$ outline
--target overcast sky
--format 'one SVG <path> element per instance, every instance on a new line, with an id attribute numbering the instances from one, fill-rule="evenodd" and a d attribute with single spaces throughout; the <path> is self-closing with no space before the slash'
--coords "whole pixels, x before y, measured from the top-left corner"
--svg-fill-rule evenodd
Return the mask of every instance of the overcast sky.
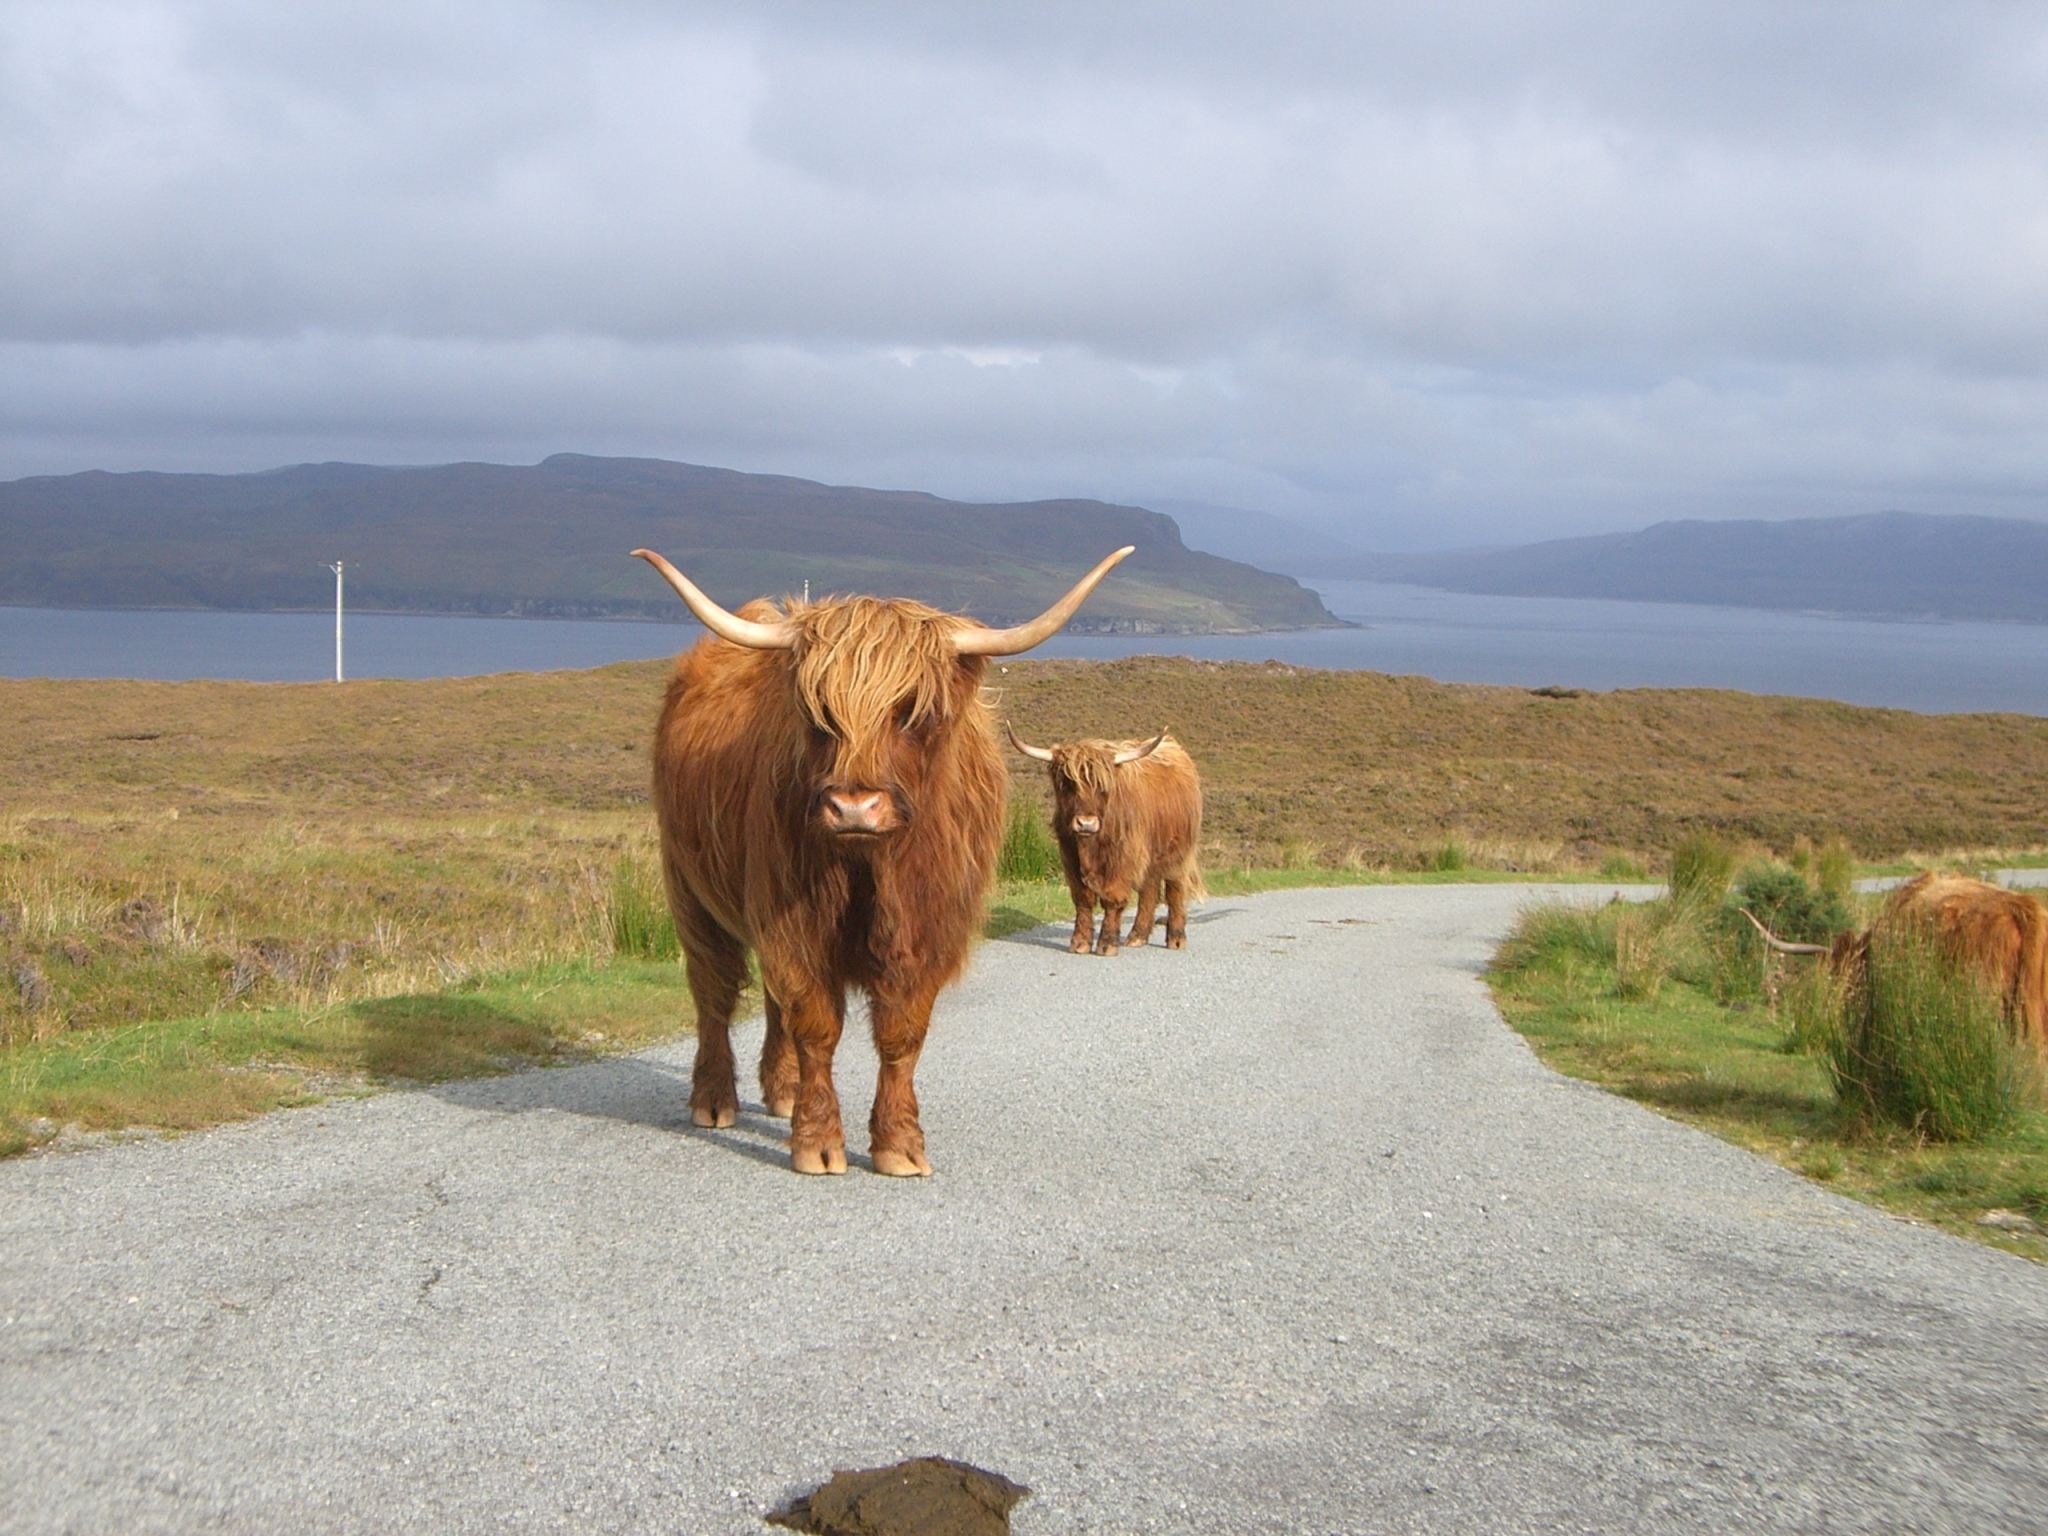
<path id="1" fill-rule="evenodd" d="M 0 478 L 92 468 L 248 470 L 307 460 L 532 462 L 554 451 L 645 455 L 991 500 L 1053 495 L 1190 499 L 1273 511 L 1373 548 L 1437 547 L 1636 527 L 1670 516 L 1786 516 L 1908 509 L 2048 517 L 2048 5 L 1864 0 L 1470 4 L 804 3 L 0 3 Z"/>

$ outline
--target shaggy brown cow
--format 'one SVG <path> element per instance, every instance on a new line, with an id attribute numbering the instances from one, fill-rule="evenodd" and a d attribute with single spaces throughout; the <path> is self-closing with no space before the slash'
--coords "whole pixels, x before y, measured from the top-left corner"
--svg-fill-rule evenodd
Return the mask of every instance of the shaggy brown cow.
<path id="1" fill-rule="evenodd" d="M 791 1117 L 792 1166 L 801 1173 L 844 1172 L 847 1158 L 832 1065 L 850 987 L 867 993 L 880 1068 L 870 1125 L 873 1167 L 887 1175 L 929 1174 L 913 1079 L 937 993 L 963 970 L 999 850 L 1007 774 L 980 689 L 987 657 L 1021 653 L 1049 638 L 1131 547 L 1108 558 L 1031 624 L 996 631 L 914 602 L 860 597 L 776 606 L 757 600 L 735 615 L 717 606 L 657 553 L 634 551 L 658 569 L 711 634 L 678 660 L 655 733 L 652 782 L 664 875 L 698 1018 L 691 1112 L 698 1126 L 732 1125 L 738 1104 L 729 1028 L 752 950 L 758 956 L 767 1003 L 759 1082 L 769 1113 Z"/>
<path id="2" fill-rule="evenodd" d="M 1929 872 L 1898 887 L 1868 931 L 1840 936 L 1832 946 L 1788 944 L 1758 926 L 1770 947 L 1780 953 L 1823 954 L 1853 987 L 1859 984 L 1867 966 L 1871 938 L 1910 924 L 1932 932 L 1953 964 L 1974 969 L 2000 1000 L 2013 1034 L 2048 1059 L 2048 910 L 2028 894 L 1964 876 Z"/>
<path id="3" fill-rule="evenodd" d="M 1186 947 L 1186 903 L 1205 894 L 1197 861 L 1202 811 L 1201 781 L 1188 754 L 1164 732 L 1145 743 L 1082 740 L 1041 748 L 1023 743 L 1011 729 L 1009 738 L 1018 751 L 1047 764 L 1055 801 L 1054 828 L 1076 916 L 1069 949 L 1106 956 L 1118 954 L 1123 909 L 1135 891 L 1138 901 L 1128 942 L 1139 946 L 1148 943 L 1162 889 L 1167 907 L 1166 946 L 1175 949 Z M 1095 935 L 1095 906 L 1102 905 L 1101 934 Z"/>

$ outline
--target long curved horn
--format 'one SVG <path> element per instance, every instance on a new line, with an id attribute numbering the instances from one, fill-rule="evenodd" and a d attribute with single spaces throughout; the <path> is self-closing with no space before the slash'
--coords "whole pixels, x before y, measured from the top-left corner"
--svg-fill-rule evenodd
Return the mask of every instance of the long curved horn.
<path id="1" fill-rule="evenodd" d="M 960 655 L 1003 656 L 1019 654 L 1035 647 L 1059 630 L 1111 569 L 1135 550 L 1135 546 L 1125 546 L 1107 557 L 1055 604 L 1035 619 L 1025 624 L 1002 630 L 978 628 L 955 632 L 952 642 Z"/>
<path id="2" fill-rule="evenodd" d="M 1163 730 L 1140 747 L 1119 750 L 1115 755 L 1113 760 L 1116 765 L 1122 765 L 1149 756 L 1165 739 L 1167 732 Z"/>
<path id="3" fill-rule="evenodd" d="M 1757 930 L 1769 948 L 1776 952 L 1791 955 L 1824 955 L 1831 953 L 1831 946 L 1801 943 L 1791 943 L 1779 939 L 1773 934 L 1746 908 L 1738 908 Z"/>
<path id="4" fill-rule="evenodd" d="M 1010 723 L 1005 720 L 1005 728 L 1011 743 L 1015 749 L 1026 756 L 1050 764 L 1054 755 L 1051 750 L 1030 745 L 1021 740 Z"/>
<path id="5" fill-rule="evenodd" d="M 748 648 L 768 650 L 793 648 L 799 631 L 793 623 L 761 623 L 740 618 L 716 604 L 660 554 L 644 548 L 633 550 L 631 554 L 646 561 L 660 572 L 697 618 L 708 630 L 731 642 Z"/>

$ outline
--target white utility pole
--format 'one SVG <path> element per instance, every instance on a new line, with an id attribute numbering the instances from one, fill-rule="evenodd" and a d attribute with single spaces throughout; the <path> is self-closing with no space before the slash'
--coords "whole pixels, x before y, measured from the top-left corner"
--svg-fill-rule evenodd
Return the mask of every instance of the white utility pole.
<path id="1" fill-rule="evenodd" d="M 336 582 L 335 607 L 335 681 L 340 684 L 344 679 L 343 650 L 343 580 L 344 562 L 336 561 L 327 567 L 335 572 Z"/>

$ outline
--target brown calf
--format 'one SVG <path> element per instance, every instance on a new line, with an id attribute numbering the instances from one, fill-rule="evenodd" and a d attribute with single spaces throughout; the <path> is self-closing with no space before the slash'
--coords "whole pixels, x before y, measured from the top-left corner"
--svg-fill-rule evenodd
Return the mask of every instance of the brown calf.
<path id="1" fill-rule="evenodd" d="M 1041 748 L 1022 743 L 1011 730 L 1010 739 L 1018 751 L 1047 764 L 1054 797 L 1054 828 L 1076 914 L 1070 950 L 1108 956 L 1118 954 L 1123 910 L 1135 892 L 1137 903 L 1128 943 L 1147 944 L 1162 891 L 1167 907 L 1166 946 L 1185 948 L 1187 901 L 1205 894 L 1197 862 L 1202 812 L 1200 777 L 1187 753 L 1164 732 L 1145 743 L 1082 740 Z M 1096 903 L 1103 907 L 1100 934 L 1094 934 Z"/>
<path id="2" fill-rule="evenodd" d="M 845 1172 L 846 1152 L 832 1068 L 850 987 L 867 993 L 880 1068 L 870 1125 L 872 1165 L 885 1175 L 929 1174 L 913 1079 L 937 993 L 960 974 L 978 929 L 1001 838 L 1006 771 L 981 690 L 986 657 L 1030 650 L 1061 626 L 1129 547 L 1108 558 L 1036 621 L 1000 632 L 910 601 L 858 597 L 776 607 L 758 600 L 733 615 L 711 601 L 658 554 L 635 550 L 661 572 L 712 634 L 679 658 L 655 732 L 652 780 L 664 875 L 698 1018 L 691 1112 L 697 1126 L 731 1126 L 738 1104 L 729 1026 L 754 951 L 767 999 L 759 1084 L 769 1113 L 791 1118 L 792 1167 L 803 1173 Z"/>

